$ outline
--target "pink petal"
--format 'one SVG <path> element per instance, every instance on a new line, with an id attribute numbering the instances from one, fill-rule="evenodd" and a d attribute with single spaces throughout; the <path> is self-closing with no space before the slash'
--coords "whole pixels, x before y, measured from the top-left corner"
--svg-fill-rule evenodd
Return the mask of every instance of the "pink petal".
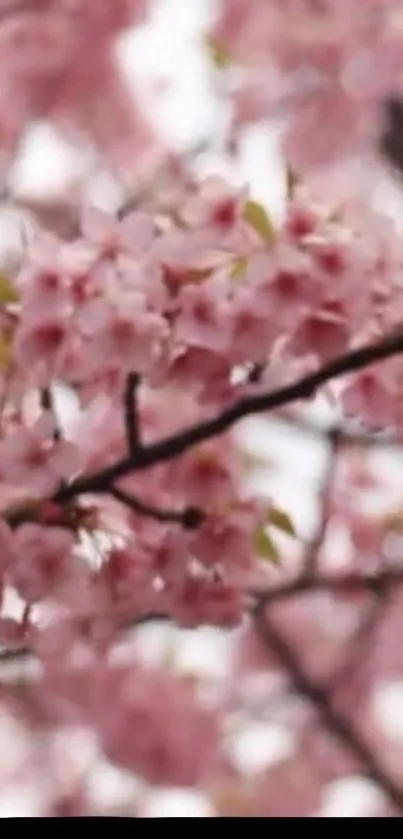
<path id="1" fill-rule="evenodd" d="M 89 336 L 93 336 L 99 329 L 103 328 L 110 318 L 110 309 L 105 300 L 90 300 L 81 310 L 78 314 L 77 320 L 80 328 L 83 334 Z"/>
<path id="2" fill-rule="evenodd" d="M 83 459 L 81 454 L 76 445 L 68 441 L 61 441 L 55 446 L 54 451 L 50 454 L 49 464 L 61 478 L 69 478 L 76 474 L 82 469 Z"/>
<path id="3" fill-rule="evenodd" d="M 55 419 L 50 412 L 46 411 L 37 419 L 32 428 L 32 432 L 39 441 L 50 439 L 56 427 Z"/>
<path id="4" fill-rule="evenodd" d="M 98 245 L 102 245 L 111 238 L 115 237 L 117 228 L 116 223 L 114 218 L 106 213 L 94 207 L 86 207 L 83 211 L 81 221 L 81 228 L 84 236 L 92 242 Z"/>
<path id="5" fill-rule="evenodd" d="M 152 242 L 154 234 L 154 225 L 152 217 L 144 213 L 133 213 L 124 218 L 119 226 L 119 238 L 123 246 L 133 253 L 139 253 L 149 247 Z"/>

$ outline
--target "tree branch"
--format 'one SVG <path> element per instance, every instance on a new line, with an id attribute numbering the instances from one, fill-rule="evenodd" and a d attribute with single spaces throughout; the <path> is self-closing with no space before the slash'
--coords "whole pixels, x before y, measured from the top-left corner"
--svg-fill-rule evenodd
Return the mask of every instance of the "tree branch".
<path id="1" fill-rule="evenodd" d="M 267 617 L 262 607 L 259 603 L 255 611 L 255 620 L 257 629 L 261 638 L 274 653 L 288 675 L 295 690 L 312 704 L 326 730 L 330 732 L 349 752 L 363 769 L 368 778 L 376 784 L 400 814 L 403 814 L 403 791 L 387 774 L 360 733 L 356 731 L 350 721 L 334 707 L 333 701 L 327 690 L 318 685 L 307 673 L 297 654 Z"/>
<path id="2" fill-rule="evenodd" d="M 251 415 L 267 411 L 273 411 L 298 400 L 311 398 L 321 386 L 350 372 L 356 372 L 382 360 L 390 358 L 403 352 L 403 329 L 374 344 L 357 349 L 328 363 L 317 371 L 302 378 L 293 384 L 285 386 L 275 391 L 243 398 L 214 418 L 203 421 L 191 427 L 151 445 L 140 447 L 135 456 L 124 458 L 95 474 L 78 478 L 66 487 L 62 487 L 52 499 L 61 503 L 80 494 L 103 492 L 115 481 L 134 471 L 144 470 L 154 465 L 176 458 L 194 446 L 225 432 L 241 419 Z"/>
<path id="3" fill-rule="evenodd" d="M 375 633 L 381 620 L 385 613 L 389 603 L 390 589 L 383 597 L 377 597 L 375 603 L 371 602 L 368 610 L 344 653 L 342 660 L 327 676 L 323 686 L 329 695 L 333 696 L 333 700 L 343 692 L 345 701 L 345 691 L 353 689 L 359 679 L 366 664 L 372 648 Z M 300 745 L 308 745 L 315 731 L 315 721 L 311 720 L 304 729 L 300 738 Z"/>
<path id="4" fill-rule="evenodd" d="M 357 677 L 367 662 L 374 643 L 374 637 L 381 622 L 389 607 L 390 589 L 371 603 L 369 608 L 350 643 L 347 652 L 342 661 L 330 675 L 326 685 L 328 691 L 339 693 L 344 687 L 351 689 Z"/>

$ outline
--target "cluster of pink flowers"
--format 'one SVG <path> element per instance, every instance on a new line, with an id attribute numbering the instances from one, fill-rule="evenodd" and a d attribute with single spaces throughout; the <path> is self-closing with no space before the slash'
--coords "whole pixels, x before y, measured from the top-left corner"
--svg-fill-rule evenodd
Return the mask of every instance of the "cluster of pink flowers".
<path id="1" fill-rule="evenodd" d="M 294 375 L 295 369 L 308 370 L 363 343 L 381 337 L 400 325 L 402 310 L 400 275 L 403 253 L 390 222 L 374 215 L 361 224 L 316 206 L 302 190 L 296 190 L 288 205 L 284 223 L 276 231 L 262 208 L 254 204 L 243 191 L 237 192 L 217 178 L 210 178 L 200 187 L 196 184 L 163 215 L 135 211 L 119 222 L 97 209 L 84 210 L 81 238 L 67 243 L 43 232 L 26 252 L 23 265 L 13 282 L 22 305 L 8 314 L 8 330 L 12 335 L 15 360 L 28 385 L 41 388 L 57 380 L 80 389 L 80 395 L 102 390 L 111 395 L 120 393 L 124 377 L 131 371 L 141 375 L 154 394 L 175 392 L 189 402 L 190 421 L 226 404 L 239 394 L 254 392 Z M 379 376 L 376 368 L 365 372 L 345 387 L 344 405 L 368 424 L 399 426 L 397 395 L 400 361 L 390 361 Z M 264 366 L 257 385 L 249 375 L 254 365 Z"/>
<path id="2" fill-rule="evenodd" d="M 26 0 L 11 3 L 6 0 L 0 4 L 0 44 L 3 85 L 0 100 L 0 150 L 4 165 L 13 157 L 26 131 L 36 119 L 48 120 L 80 141 L 90 140 L 110 164 L 124 166 L 149 150 L 152 133 L 119 68 L 116 53 L 116 41 L 121 32 L 143 21 L 147 8 L 147 0 L 108 0 L 88 3 L 82 0 Z M 89 50 L 89 44 L 97 46 Z"/>
<path id="3" fill-rule="evenodd" d="M 240 65 L 244 70 L 233 78 L 235 132 L 245 125 L 279 115 L 287 117 L 284 147 L 288 159 L 300 172 L 331 165 L 342 159 L 372 151 L 379 138 L 383 104 L 402 90 L 402 5 L 394 0 L 369 0 L 352 4 L 345 0 L 272 0 L 262 3 L 257 0 L 224 0 L 212 34 L 220 54 L 229 64 Z"/>
<path id="4" fill-rule="evenodd" d="M 215 721 L 188 706 L 188 693 L 168 677 L 127 670 L 114 670 L 108 660 L 129 623 L 162 614 L 184 627 L 240 625 L 248 607 L 250 588 L 268 578 L 263 561 L 273 505 L 245 492 L 243 455 L 233 431 L 190 448 L 179 457 L 143 470 L 130 469 L 110 488 L 63 505 L 56 494 L 74 479 L 99 472 L 124 458 L 127 447 L 123 397 L 128 375 L 140 377 L 135 400 L 142 445 L 148 446 L 223 411 L 238 400 L 280 386 L 361 344 L 385 335 L 400 321 L 402 255 L 382 219 L 368 217 L 363 227 L 313 204 L 300 188 L 290 199 L 283 225 L 277 231 L 261 206 L 215 177 L 191 188 L 167 213 L 136 211 L 119 220 L 91 207 L 83 212 L 80 237 L 67 243 L 43 231 L 26 250 L 20 271 L 3 288 L 4 342 L 8 348 L 3 375 L 4 401 L 0 447 L 0 472 L 2 492 L 1 579 L 3 592 L 14 590 L 25 605 L 21 622 L 2 614 L 0 640 L 10 649 L 32 646 L 43 665 L 42 698 L 82 725 L 90 719 L 108 758 L 156 783 L 194 784 L 210 766 Z M 348 379 L 340 395 L 345 407 L 369 425 L 401 429 L 399 387 L 401 364 L 394 359 Z M 76 392 L 83 411 L 65 427 L 34 397 L 58 382 Z M 125 504 L 125 498 L 137 498 L 152 511 L 178 511 L 171 520 Z M 81 538 L 87 530 L 100 558 L 90 562 Z M 301 621 L 300 641 L 308 635 L 313 649 L 315 634 L 297 614 L 291 622 Z M 158 717 L 163 691 L 174 718 Z M 109 545 L 96 549 L 98 531 L 109 533 Z M 353 542 L 358 540 L 359 520 L 351 518 Z M 15 528 L 12 516 L 17 508 L 23 518 Z M 110 713 L 112 701 L 120 710 Z"/>

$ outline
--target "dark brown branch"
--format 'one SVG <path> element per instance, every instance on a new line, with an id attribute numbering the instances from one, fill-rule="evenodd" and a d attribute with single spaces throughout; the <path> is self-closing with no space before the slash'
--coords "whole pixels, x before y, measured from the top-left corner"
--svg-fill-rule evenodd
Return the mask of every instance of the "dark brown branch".
<path id="1" fill-rule="evenodd" d="M 367 662 L 371 651 L 375 633 L 389 604 L 389 596 L 392 591 L 389 590 L 381 597 L 370 603 L 365 615 L 353 637 L 350 641 L 341 661 L 327 676 L 324 686 L 328 694 L 338 698 L 340 693 L 353 688 L 360 676 Z M 315 722 L 313 719 L 303 731 L 300 740 L 300 744 L 308 744 L 315 731 Z"/>
<path id="2" fill-rule="evenodd" d="M 307 673 L 297 654 L 269 619 L 259 604 L 255 612 L 256 626 L 260 636 L 270 650 L 275 654 L 288 676 L 295 690 L 312 704 L 326 730 L 336 738 L 349 752 L 361 767 L 367 777 L 376 784 L 400 814 L 403 814 L 403 790 L 388 775 L 360 733 L 356 731 L 350 720 L 345 717 L 334 705 L 334 701 L 328 691 L 316 683 Z"/>
<path id="3" fill-rule="evenodd" d="M 403 329 L 377 343 L 357 349 L 330 362 L 317 371 L 302 378 L 295 383 L 271 392 L 243 398 L 214 418 L 203 421 L 159 442 L 140 448 L 134 457 L 126 457 L 93 475 L 78 478 L 67 487 L 62 487 L 53 499 L 61 503 L 80 494 L 103 492 L 116 480 L 134 471 L 144 470 L 156 464 L 176 458 L 192 447 L 225 432 L 241 419 L 254 414 L 277 409 L 296 401 L 311 398 L 321 386 L 348 373 L 359 371 L 373 364 L 402 353 L 403 349 Z"/>
<path id="4" fill-rule="evenodd" d="M 182 510 L 168 510 L 160 509 L 148 504 L 133 496 L 113 486 L 109 491 L 110 495 L 134 512 L 161 522 L 176 522 L 186 529 L 195 529 L 200 526 L 204 518 L 202 511 L 193 507 L 189 507 Z"/>
<path id="5" fill-rule="evenodd" d="M 124 397 L 124 407 L 125 423 L 128 451 L 130 457 L 135 457 L 140 445 L 139 420 L 139 415 L 137 401 L 137 393 L 140 381 L 140 377 L 136 373 L 130 372 L 127 376 Z"/>

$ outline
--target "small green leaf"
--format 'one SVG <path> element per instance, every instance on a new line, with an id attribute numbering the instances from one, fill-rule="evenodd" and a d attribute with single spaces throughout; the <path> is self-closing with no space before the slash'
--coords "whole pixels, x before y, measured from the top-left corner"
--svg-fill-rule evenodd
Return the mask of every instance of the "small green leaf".
<path id="1" fill-rule="evenodd" d="M 281 510 L 277 508 L 272 508 L 269 514 L 269 518 L 268 519 L 269 523 L 284 533 L 290 536 L 295 537 L 296 533 L 294 525 L 290 517 L 286 512 Z"/>
<path id="2" fill-rule="evenodd" d="M 209 35 L 206 39 L 207 47 L 212 61 L 216 69 L 222 70 L 229 66 L 232 62 L 231 56 L 226 47 L 226 46 L 217 39 Z"/>
<path id="3" fill-rule="evenodd" d="M 234 259 L 231 269 L 231 277 L 234 279 L 239 279 L 243 278 L 246 272 L 248 265 L 248 259 L 241 257 Z"/>
<path id="4" fill-rule="evenodd" d="M 6 276 L 6 275 L 0 272 L 0 305 L 2 304 L 13 303 L 18 302 L 19 298 L 17 293 L 15 289 L 10 281 Z"/>
<path id="5" fill-rule="evenodd" d="M 279 555 L 277 547 L 271 537 L 263 527 L 259 527 L 255 534 L 255 548 L 256 552 L 260 558 L 278 565 L 279 559 Z"/>
<path id="6" fill-rule="evenodd" d="M 260 237 L 270 243 L 274 243 L 276 237 L 276 233 L 274 225 L 264 207 L 260 203 L 250 200 L 246 202 L 243 215 L 244 220 L 251 226 Z"/>

